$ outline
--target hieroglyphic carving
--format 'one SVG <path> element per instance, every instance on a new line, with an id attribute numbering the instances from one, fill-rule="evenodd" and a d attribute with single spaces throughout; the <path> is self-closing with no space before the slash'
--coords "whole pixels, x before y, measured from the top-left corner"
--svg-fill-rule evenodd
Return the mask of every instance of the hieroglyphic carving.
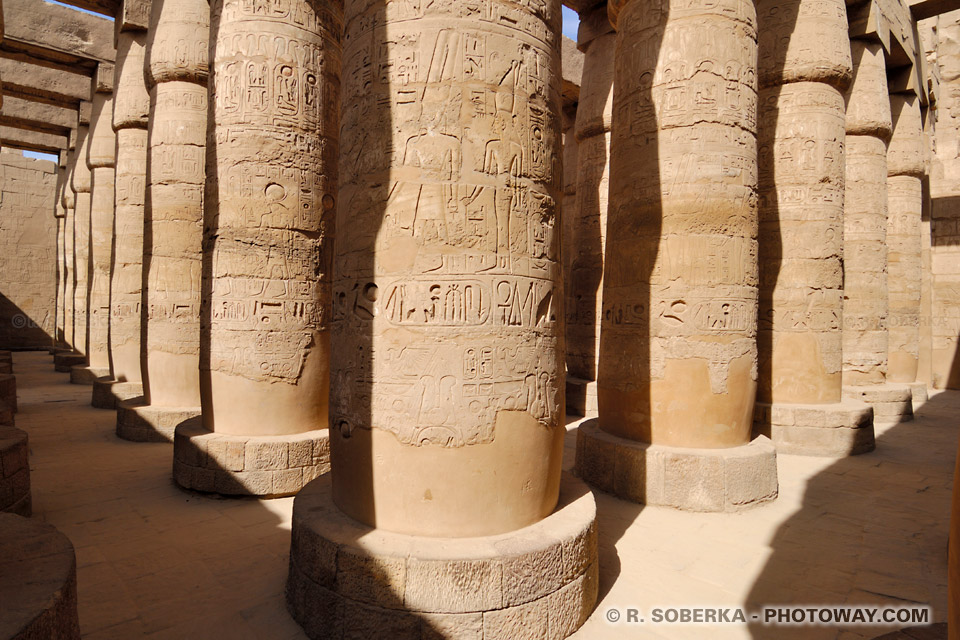
<path id="1" fill-rule="evenodd" d="M 889 310 L 888 379 L 894 382 L 912 382 L 917 381 L 920 333 L 921 255 L 921 214 L 923 202 L 922 177 L 924 173 L 923 129 L 918 96 L 911 94 L 898 94 L 890 96 L 893 130 L 887 154 L 888 164 L 888 194 L 889 210 L 887 228 Z"/>
<path id="2" fill-rule="evenodd" d="M 211 91 L 214 120 L 208 138 L 208 182 L 206 255 L 209 265 L 209 304 L 203 336 L 209 336 L 210 406 L 203 405 L 208 425 L 222 431 L 250 433 L 301 432 L 324 427 L 328 389 L 328 323 L 330 318 L 333 239 L 335 226 L 342 7 L 339 3 L 293 0 L 277 3 L 260 3 L 247 0 L 214 0 L 210 11 L 215 42 Z M 238 398 L 237 379 L 260 384 Z M 284 383 L 290 395 L 278 394 L 275 383 Z M 265 425 L 266 414 L 284 424 Z M 304 372 L 310 363 L 320 374 Z"/>
<path id="3" fill-rule="evenodd" d="M 97 90 L 94 94 L 87 161 L 91 171 L 91 232 L 90 252 L 91 274 L 89 301 L 89 343 L 88 347 L 89 365 L 92 369 L 110 370 L 109 339 L 110 303 L 114 218 L 114 207 L 116 135 L 112 127 L 113 94 Z M 114 66 L 109 64 L 109 71 L 113 74 Z"/>
<path id="4" fill-rule="evenodd" d="M 560 424 L 562 363 L 558 201 L 562 190 L 559 162 L 559 3 L 540 0 L 430 3 L 415 1 L 388 3 L 382 16 L 375 2 L 351 2 L 344 55 L 343 102 L 352 106 L 343 112 L 337 261 L 342 266 L 334 294 L 332 422 L 343 429 L 371 427 L 392 432 L 404 444 L 456 447 L 491 442 L 499 411 L 523 411 L 551 429 Z M 373 396 L 364 402 L 355 396 L 366 389 Z"/>
<path id="5" fill-rule="evenodd" d="M 794 0 L 785 3 L 771 0 L 758 2 L 759 42 L 759 72 L 762 89 L 759 102 L 760 284 L 759 342 L 762 347 L 758 400 L 765 402 L 821 404 L 841 401 L 843 264 L 843 229 L 845 106 L 841 91 L 850 84 L 852 67 L 845 6 L 842 0 Z"/>
<path id="6" fill-rule="evenodd" d="M 201 296 L 203 195 L 205 175 L 209 22 L 209 4 L 204 0 L 154 0 L 152 7 L 145 71 L 150 91 L 149 157 L 144 232 L 144 255 L 150 266 L 144 279 L 147 289 L 144 298 L 147 332 L 146 357 L 149 386 L 143 390 L 152 405 L 175 407 L 199 407 L 199 321 Z"/>
<path id="7" fill-rule="evenodd" d="M 846 136 L 846 168 L 844 234 L 843 385 L 881 384 L 885 381 L 888 359 L 888 306 L 886 237 L 888 204 L 887 193 L 887 144 L 891 131 L 890 101 L 886 86 L 886 70 L 882 45 L 855 40 L 851 43 L 854 73 L 853 82 L 847 95 Z"/>
<path id="8" fill-rule="evenodd" d="M 756 17 L 752 1 L 688 2 L 668 0 L 654 4 L 620 0 L 609 5 L 617 30 L 610 184 L 598 394 L 600 427 L 618 436 L 678 446 L 737 446 L 750 440 L 750 413 L 743 408 L 753 401 L 756 387 L 756 329 L 757 295 Z M 623 323 L 618 307 L 634 313 L 635 322 Z"/>
<path id="9" fill-rule="evenodd" d="M 113 272 L 111 284 L 111 350 L 114 379 L 139 383 L 142 377 L 140 352 L 141 338 L 142 280 L 144 220 L 148 134 L 147 130 L 150 100 L 144 76 L 146 34 L 143 30 L 122 31 L 118 36 L 116 91 L 114 101 L 113 126 L 117 133 L 117 146 L 115 192 L 115 242 Z M 125 2 L 125 9 L 133 3 Z"/>

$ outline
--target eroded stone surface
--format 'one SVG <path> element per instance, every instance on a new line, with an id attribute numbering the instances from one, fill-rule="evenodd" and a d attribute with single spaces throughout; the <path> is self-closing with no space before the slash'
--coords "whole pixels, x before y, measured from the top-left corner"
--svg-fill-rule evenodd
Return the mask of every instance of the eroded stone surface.
<path id="1" fill-rule="evenodd" d="M 370 626 L 371 633 L 390 629 L 383 637 L 397 640 L 446 637 L 486 639 L 515 638 L 563 639 L 574 632 L 584 621 L 597 600 L 597 543 L 594 499 L 581 481 L 568 476 L 563 478 L 557 510 L 539 522 L 513 532 L 493 536 L 451 539 L 407 536 L 367 527 L 347 517 L 333 503 L 329 478 L 321 478 L 305 487 L 295 499 L 287 596 L 288 608 L 311 638 L 350 637 L 364 618 L 385 626 Z"/>
<path id="2" fill-rule="evenodd" d="M 812 405 L 779 403 L 773 404 L 757 403 L 754 418 L 757 432 L 770 437 L 779 453 L 839 457 L 869 452 L 875 449 L 873 407 L 858 400 L 846 400 L 836 403 Z"/>
<path id="3" fill-rule="evenodd" d="M 80 640 L 80 631 L 77 612 L 76 560 L 73 546 L 65 536 L 50 525 L 13 514 L 0 513 L 0 599 L 3 603 L 0 613 L 0 637 L 21 640 L 55 638 L 59 640 Z"/>
<path id="4" fill-rule="evenodd" d="M 331 342 L 331 440 L 336 503 L 357 520 L 400 532 L 458 536 L 490 534 L 526 526 L 551 512 L 556 498 L 562 434 L 562 291 L 559 287 L 560 125 L 560 4 L 555 2 L 388 4 L 346 1 L 342 102 L 352 106 L 342 112 L 336 279 Z"/>

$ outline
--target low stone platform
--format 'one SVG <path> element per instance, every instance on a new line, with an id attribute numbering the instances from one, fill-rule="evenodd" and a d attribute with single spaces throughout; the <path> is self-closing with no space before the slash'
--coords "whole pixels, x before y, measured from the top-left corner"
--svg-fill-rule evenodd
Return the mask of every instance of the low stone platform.
<path id="1" fill-rule="evenodd" d="M 598 489 L 637 503 L 672 507 L 683 510 L 705 512 L 727 512 L 745 509 L 776 499 L 778 492 L 776 453 L 773 443 L 765 436 L 759 436 L 745 446 L 717 449 L 680 448 L 637 442 L 612 435 L 600 429 L 596 419 L 585 421 L 578 429 L 576 457 L 576 467 L 582 479 Z"/>
<path id="2" fill-rule="evenodd" d="M 0 622 L 0 638 L 14 640 L 80 640 L 80 631 L 77 610 L 77 585 L 75 552 L 72 543 L 55 528 L 42 522 L 11 514 L 0 514 Z"/>
<path id="3" fill-rule="evenodd" d="M 568 414 L 589 417 L 595 417 L 598 413 L 597 382 L 585 380 L 577 377 L 567 375 L 565 393 L 566 401 L 566 409 Z"/>
<path id="4" fill-rule="evenodd" d="M 308 483 L 329 470 L 329 434 L 326 429 L 281 436 L 244 436 L 215 433 L 204 428 L 199 417 L 178 425 L 175 430 L 173 472 L 174 480 L 182 487 L 198 491 L 230 495 L 248 495 L 266 497 L 277 497 L 295 495 Z"/>
<path id="5" fill-rule="evenodd" d="M 86 362 L 86 356 L 72 351 L 62 351 L 54 354 L 54 366 L 56 371 L 64 373 L 71 373 L 74 366 L 84 366 Z"/>
<path id="6" fill-rule="evenodd" d="M 755 434 L 769 437 L 779 453 L 833 457 L 841 457 L 869 452 L 875 450 L 875 438 L 873 424 L 873 408 L 865 403 L 853 400 L 844 400 L 839 403 L 817 405 L 780 403 L 776 404 L 756 403 L 754 417 Z"/>
<path id="7" fill-rule="evenodd" d="M 0 374 L 0 400 L 8 409 L 14 413 L 18 411 L 17 393 L 16 376 L 9 374 Z"/>
<path id="8" fill-rule="evenodd" d="M 146 404 L 143 396 L 136 398 L 119 401 L 116 406 L 117 412 L 116 435 L 122 439 L 138 442 L 173 442 L 176 427 L 181 424 L 200 415 L 200 408 L 160 407 Z"/>
<path id="9" fill-rule="evenodd" d="M 28 437 L 26 432 L 11 426 L 0 426 L 0 511 L 13 513 L 29 517 L 32 512 L 28 447 Z M 0 634 L 0 638 L 5 637 Z"/>
<path id="10" fill-rule="evenodd" d="M 890 383 L 881 385 L 865 386 L 849 386 L 843 388 L 843 397 L 864 402 L 872 406 L 874 410 L 874 423 L 892 423 L 905 422 L 913 420 L 912 394 L 911 388 L 906 385 Z"/>
<path id="11" fill-rule="evenodd" d="M 333 503 L 329 475 L 308 484 L 294 500 L 287 598 L 288 609 L 310 638 L 389 638 L 393 640 L 431 640 L 439 638 L 489 640 L 556 640 L 568 637 L 582 625 L 596 604 L 598 584 L 596 509 L 593 495 L 582 481 L 564 473 L 557 509 L 542 521 L 519 530 L 494 536 L 467 538 L 432 538 L 396 534 L 365 526 L 343 514 Z"/>
<path id="12" fill-rule="evenodd" d="M 922 382 L 912 382 L 905 385 L 911 389 L 913 409 L 916 410 L 919 406 L 921 404 L 925 402 L 929 399 L 929 391 L 926 383 Z"/>
<path id="13" fill-rule="evenodd" d="M 110 376 L 110 371 L 105 369 L 94 368 L 84 365 L 71 367 L 70 376 L 70 380 L 72 384 L 85 385 L 93 385 L 97 379 Z"/>
<path id="14" fill-rule="evenodd" d="M 94 381 L 91 400 L 91 406 L 102 409 L 115 410 L 119 402 L 136 399 L 143 396 L 143 385 L 138 382 L 119 382 L 110 378 L 100 378 Z"/>

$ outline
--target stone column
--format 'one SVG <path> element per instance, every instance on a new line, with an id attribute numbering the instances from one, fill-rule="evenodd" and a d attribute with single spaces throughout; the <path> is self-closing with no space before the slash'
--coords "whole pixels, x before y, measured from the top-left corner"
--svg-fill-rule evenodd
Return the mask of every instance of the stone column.
<path id="1" fill-rule="evenodd" d="M 206 0 L 154 0 L 148 34 L 145 70 L 150 91 L 150 118 L 148 134 L 148 166 L 144 237 L 144 322 L 145 360 L 142 365 L 144 400 L 118 402 L 117 435 L 126 439 L 172 441 L 176 425 L 200 414 L 199 361 L 203 201 L 207 108 L 209 5 Z"/>
<path id="2" fill-rule="evenodd" d="M 296 496 L 288 596 L 289 609 L 311 636 L 340 634 L 360 623 L 389 629 L 389 638 L 452 637 L 515 638 L 564 638 L 580 625 L 597 597 L 593 497 L 572 478 L 560 488 L 563 429 L 563 323 L 559 241 L 562 176 L 560 158 L 560 0 L 532 3 L 509 0 L 493 2 L 376 3 L 348 0 L 345 4 L 343 92 L 339 189 L 331 355 L 331 474 L 309 484 Z M 336 549 L 338 571 L 316 554 L 318 549 Z M 373 583 L 385 588 L 354 590 L 348 585 Z"/>
<path id="3" fill-rule="evenodd" d="M 62 361 L 64 357 L 77 355 L 73 349 L 76 341 L 75 328 L 75 288 L 76 284 L 75 265 L 75 215 L 76 195 L 71 185 L 76 155 L 75 149 L 71 149 L 68 154 L 68 158 L 62 197 L 62 203 L 65 211 L 64 258 L 65 263 L 63 296 L 64 300 L 64 313 L 65 349 L 54 355 L 55 367 L 62 366 Z"/>
<path id="4" fill-rule="evenodd" d="M 618 0 L 608 5 L 617 34 L 611 150 L 611 169 L 598 384 L 599 420 L 579 427 L 577 463 L 583 477 L 597 487 L 635 501 L 701 511 L 727 511 L 774 499 L 777 494 L 775 450 L 767 437 L 751 438 L 757 379 L 757 202 L 756 87 L 757 49 L 754 3 L 726 1 L 708 6 L 691 6 L 675 0 L 652 4 L 631 0 Z"/>
<path id="5" fill-rule="evenodd" d="M 84 109 L 81 104 L 81 121 L 78 127 L 77 144 L 72 180 L 72 188 L 75 194 L 75 224 L 74 228 L 75 284 L 74 308 L 75 330 L 74 348 L 86 363 L 88 343 L 88 319 L 89 315 L 88 304 L 88 284 L 91 270 L 90 261 L 91 172 L 86 162 L 87 151 L 89 144 L 89 106 L 86 112 L 86 122 L 83 123 Z"/>
<path id="6" fill-rule="evenodd" d="M 926 400 L 926 384 L 918 381 L 918 373 L 922 283 L 921 268 L 921 222 L 923 205 L 924 139 L 919 97 L 914 94 L 891 94 L 892 134 L 887 153 L 888 193 L 887 249 L 889 306 L 888 353 L 888 381 L 910 385 L 914 402 Z"/>
<path id="7" fill-rule="evenodd" d="M 148 120 L 150 101 L 144 76 L 146 24 L 130 19 L 143 17 L 138 14 L 130 15 L 133 8 L 143 3 L 127 0 L 123 5 L 118 21 L 114 108 L 112 124 L 116 135 L 115 240 L 111 294 L 110 348 L 113 371 L 112 378 L 95 383 L 94 405 L 103 408 L 115 408 L 118 401 L 130 400 L 142 396 L 141 371 L 141 330 L 144 205 L 146 187 Z"/>
<path id="8" fill-rule="evenodd" d="M 66 185 L 67 176 L 66 159 L 66 150 L 60 153 L 58 164 L 58 175 L 54 206 L 54 214 L 57 225 L 56 248 L 56 258 L 57 262 L 56 283 L 55 333 L 51 349 L 51 355 L 63 347 L 65 343 L 65 307 L 64 303 L 65 281 L 65 238 L 66 232 L 65 225 L 66 211 L 64 206 L 63 195 Z"/>
<path id="9" fill-rule="evenodd" d="M 883 47 L 878 43 L 854 40 L 851 44 L 854 74 L 853 81 L 847 94 L 844 236 L 843 380 L 844 396 L 872 404 L 876 422 L 900 421 L 912 417 L 910 388 L 886 385 L 888 359 L 888 316 L 889 310 L 886 243 L 888 204 L 886 153 L 892 126 Z"/>
<path id="10" fill-rule="evenodd" d="M 178 426 L 174 446 L 174 477 L 182 486 L 203 491 L 259 495 L 292 495 L 329 467 L 328 413 L 331 292 L 337 175 L 342 10 L 336 2 L 290 1 L 287 9 L 263 13 L 243 0 L 212 0 L 211 11 L 212 69 L 210 87 L 212 121 L 208 125 L 204 302 L 201 325 L 201 395 L 203 424 Z M 234 450 L 245 451 L 243 467 L 233 464 Z"/>
<path id="11" fill-rule="evenodd" d="M 587 415 L 597 415 L 597 363 L 599 355 L 605 239 L 609 182 L 610 129 L 612 121 L 613 84 L 616 37 L 607 14 L 607 4 L 603 3 L 582 14 L 578 36 L 578 47 L 584 54 L 584 66 L 575 127 L 578 150 L 576 171 L 577 179 L 576 199 L 571 207 L 565 208 L 575 217 L 570 223 L 573 239 L 564 243 L 571 266 L 569 277 L 565 284 L 567 295 L 566 363 L 567 369 L 567 405 Z"/>
<path id="12" fill-rule="evenodd" d="M 771 437 L 779 452 L 839 456 L 865 452 L 874 449 L 872 411 L 866 403 L 842 399 L 843 235 L 845 107 L 842 91 L 849 87 L 852 71 L 847 15 L 843 1 L 791 0 L 787 2 L 764 0 L 758 3 L 760 100 L 759 105 L 759 261 L 760 269 L 758 401 L 754 417 L 756 430 Z"/>
<path id="13" fill-rule="evenodd" d="M 99 378 L 111 376 L 111 365 L 109 349 L 110 293 L 114 222 L 114 194 L 116 137 L 112 128 L 113 86 L 114 64 L 99 63 L 93 82 L 93 94 L 92 117 L 86 161 L 91 172 L 91 211 L 90 252 L 91 278 L 89 286 L 89 327 L 88 366 L 75 368 L 71 373 L 71 382 L 92 385 Z"/>

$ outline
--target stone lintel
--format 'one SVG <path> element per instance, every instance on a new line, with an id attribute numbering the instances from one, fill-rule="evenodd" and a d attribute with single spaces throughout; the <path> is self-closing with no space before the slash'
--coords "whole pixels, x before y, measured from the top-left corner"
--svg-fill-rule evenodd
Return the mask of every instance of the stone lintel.
<path id="1" fill-rule="evenodd" d="M 875 449 L 875 439 L 873 425 L 873 410 L 870 405 L 856 400 L 842 400 L 841 402 L 821 405 L 774 403 L 776 404 L 756 403 L 754 417 L 755 433 L 771 438 L 778 453 L 831 457 L 842 457 L 869 452 Z"/>
<path id="2" fill-rule="evenodd" d="M 198 491 L 228 495 L 249 495 L 265 497 L 277 497 L 295 495 L 310 481 L 329 471 L 329 431 L 323 429 L 288 435 L 258 436 L 231 435 L 211 432 L 204 428 L 199 417 L 182 423 L 175 428 L 173 473 L 175 481 L 182 487 Z"/>
<path id="3" fill-rule="evenodd" d="M 15 148 L 33 150 L 44 152 L 55 153 L 68 148 L 68 136 L 46 132 L 34 131 L 0 124 L 0 139 L 4 148 L 10 147 Z"/>
<path id="4" fill-rule="evenodd" d="M 114 61 L 116 53 L 113 44 L 114 23 L 106 18 L 76 11 L 69 8 L 35 0 L 5 0 L 3 4 L 4 18 L 4 40 L 19 43 L 39 49 L 46 49 L 71 56 L 99 61 Z"/>
<path id="5" fill-rule="evenodd" d="M 90 100 L 90 73 L 73 73 L 50 67 L 0 56 L 0 76 L 3 82 L 4 97 L 11 95 L 21 96 L 27 99 L 34 98 L 56 101 L 70 105 L 82 100 Z"/>
<path id="6" fill-rule="evenodd" d="M 689 511 L 712 512 L 733 512 L 775 500 L 778 493 L 776 453 L 773 443 L 766 436 L 759 436 L 744 446 L 718 449 L 684 448 L 650 444 L 617 437 L 602 431 L 594 418 L 579 425 L 577 440 L 576 465 L 581 477 L 596 488 L 634 502 L 650 505 L 666 506 Z"/>
<path id="7" fill-rule="evenodd" d="M 558 640 L 568 637 L 582 625 L 595 605 L 598 593 L 598 553 L 595 499 L 584 483 L 566 473 L 561 481 L 559 502 L 554 512 L 533 525 L 495 536 L 460 538 L 438 538 L 404 535 L 369 527 L 344 515 L 333 503 L 330 476 L 324 476 L 308 484 L 295 498 L 287 595 L 288 609 L 310 638 L 365 637 L 361 629 L 376 630 L 377 636 L 397 640 L 423 640 L 439 638 L 470 638 L 478 640 L 523 639 Z"/>

